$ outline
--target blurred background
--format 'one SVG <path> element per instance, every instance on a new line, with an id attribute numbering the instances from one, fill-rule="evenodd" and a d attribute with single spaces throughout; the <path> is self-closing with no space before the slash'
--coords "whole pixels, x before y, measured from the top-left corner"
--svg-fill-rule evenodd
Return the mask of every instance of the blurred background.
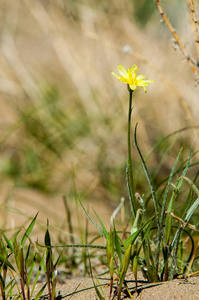
<path id="1" fill-rule="evenodd" d="M 128 195 L 126 181 L 128 92 L 126 86 L 111 75 L 111 71 L 117 72 L 117 66 L 120 62 L 127 68 L 137 64 L 140 70 L 138 74 L 144 74 L 150 79 L 155 79 L 155 83 L 149 86 L 147 94 L 140 88 L 133 94 L 133 126 L 138 122 L 138 142 L 144 158 L 163 137 L 181 129 L 186 129 L 164 140 L 155 150 L 146 162 L 156 184 L 169 174 L 181 146 L 185 147 L 180 161 L 187 159 L 192 144 L 194 153 L 199 145 L 198 119 L 199 111 L 199 87 L 194 79 L 194 75 L 168 29 L 162 20 L 153 0 L 142 0 L 105 1 L 83 0 L 20 0 L 16 1 L 1 0 L 0 7 L 0 166 L 0 213 L 1 227 L 10 231 L 25 222 L 39 211 L 39 231 L 46 227 L 46 219 L 49 218 L 52 226 L 64 229 L 66 224 L 65 208 L 62 197 L 66 195 L 75 223 L 77 210 L 75 199 L 75 191 L 79 194 L 87 209 L 89 202 L 97 211 L 99 216 L 108 224 L 111 214 L 123 196 L 128 209 Z M 194 40 L 186 1 L 172 0 L 163 0 L 162 4 L 165 12 L 176 30 L 187 52 L 197 60 Z M 135 149 L 132 149 L 137 190 L 141 195 L 148 192 L 148 185 L 140 166 L 140 162 Z M 196 173 L 197 167 L 189 172 Z M 199 159 L 195 154 L 193 161 Z M 79 213 L 84 214 L 80 208 Z"/>

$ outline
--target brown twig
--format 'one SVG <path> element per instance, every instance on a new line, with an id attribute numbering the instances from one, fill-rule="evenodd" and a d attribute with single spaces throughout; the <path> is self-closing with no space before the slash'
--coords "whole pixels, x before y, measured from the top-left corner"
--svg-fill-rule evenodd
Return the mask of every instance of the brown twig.
<path id="1" fill-rule="evenodd" d="M 197 230 L 195 226 L 196 225 L 189 224 L 191 223 L 186 222 L 182 219 L 179 217 L 175 215 L 171 212 L 166 211 L 165 213 L 170 215 L 175 219 L 181 222 L 183 226 L 184 227 L 188 226 L 188 227 L 197 232 L 199 232 L 198 228 Z"/>
<path id="2" fill-rule="evenodd" d="M 160 2 L 160 0 L 154 0 L 155 4 L 156 4 L 157 8 L 159 11 L 162 18 L 171 32 L 176 42 L 180 48 L 184 56 L 188 62 L 192 70 L 196 77 L 197 78 L 199 78 L 199 75 L 194 66 L 198 66 L 198 62 L 189 55 L 188 54 L 185 49 L 178 35 L 175 30 L 172 26 L 168 18 L 164 12 Z"/>
<path id="3" fill-rule="evenodd" d="M 199 24 L 196 13 L 195 9 L 194 2 L 193 0 L 187 0 L 187 3 L 189 7 L 190 13 L 191 17 L 190 15 L 190 20 L 195 41 L 195 45 L 197 53 L 198 60 L 197 64 L 199 64 Z"/>

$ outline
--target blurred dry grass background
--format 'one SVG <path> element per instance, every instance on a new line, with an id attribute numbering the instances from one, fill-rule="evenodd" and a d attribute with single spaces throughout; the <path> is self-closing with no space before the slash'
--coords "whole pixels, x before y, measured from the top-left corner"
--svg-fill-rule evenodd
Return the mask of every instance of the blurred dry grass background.
<path id="1" fill-rule="evenodd" d="M 153 1 L 119 1 L 33 0 L 2 0 L 0 4 L 0 120 L 1 152 L 0 157 L 1 177 L 0 202 L 2 210 L 1 226 L 13 227 L 22 222 L 18 214 L 14 221 L 6 212 L 7 208 L 18 209 L 27 216 L 32 215 L 39 209 L 43 215 L 55 220 L 55 224 L 61 224 L 60 217 L 63 213 L 62 195 L 66 194 L 71 201 L 74 199 L 74 182 L 81 197 L 99 208 L 104 204 L 103 213 L 109 215 L 123 195 L 127 200 L 125 172 L 125 162 L 127 150 L 126 139 L 128 95 L 125 85 L 120 84 L 109 72 L 117 70 L 117 64 L 122 63 L 126 68 L 136 64 L 149 79 L 156 79 L 155 83 L 149 87 L 146 96 L 142 90 L 137 90 L 134 96 L 133 123 L 138 122 L 138 141 L 144 156 L 164 136 L 184 127 L 199 125 L 198 119 L 199 111 L 199 86 L 194 84 L 194 77 L 186 61 L 172 39 L 171 34 L 163 23 Z M 177 1 L 164 0 L 163 4 L 165 11 L 174 25 L 188 52 L 196 56 L 186 1 Z M 191 143 L 195 152 L 198 148 L 198 130 L 191 129 L 178 135 L 177 140 L 157 176 L 157 182 L 167 175 L 181 146 L 185 147 L 184 157 L 187 157 Z M 152 156 L 148 162 L 151 172 L 155 172 L 156 167 L 174 139 L 168 139 Z M 146 181 L 139 172 L 136 191 L 142 193 L 146 192 Z M 138 167 L 138 159 L 134 150 L 134 162 L 136 171 Z"/>

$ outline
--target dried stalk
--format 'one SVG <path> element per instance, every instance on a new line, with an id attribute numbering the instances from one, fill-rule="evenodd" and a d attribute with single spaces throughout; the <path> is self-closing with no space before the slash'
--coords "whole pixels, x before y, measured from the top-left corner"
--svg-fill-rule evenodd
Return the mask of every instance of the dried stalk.
<path id="1" fill-rule="evenodd" d="M 183 54 L 185 58 L 188 62 L 190 66 L 191 69 L 195 75 L 198 80 L 199 76 L 199 75 L 197 71 L 196 70 L 195 66 L 198 67 L 198 62 L 189 55 L 186 51 L 178 35 L 175 30 L 172 26 L 168 18 L 164 12 L 160 2 L 160 0 L 154 0 L 155 4 L 156 4 L 157 8 L 159 11 L 162 18 L 171 32 L 175 40 Z"/>
<path id="2" fill-rule="evenodd" d="M 165 211 L 165 213 L 170 215 L 175 219 L 181 222 L 183 227 L 187 227 L 186 226 L 197 232 L 199 232 L 198 228 L 197 230 L 196 227 L 196 226 L 184 221 L 184 220 L 179 217 L 175 215 L 171 212 Z"/>
<path id="3" fill-rule="evenodd" d="M 190 20 L 194 37 L 196 50 L 197 52 L 197 57 L 198 61 L 197 62 L 197 66 L 199 66 L 199 24 L 196 13 L 195 9 L 194 2 L 193 0 L 187 0 L 187 3 L 189 7 L 190 13 Z"/>

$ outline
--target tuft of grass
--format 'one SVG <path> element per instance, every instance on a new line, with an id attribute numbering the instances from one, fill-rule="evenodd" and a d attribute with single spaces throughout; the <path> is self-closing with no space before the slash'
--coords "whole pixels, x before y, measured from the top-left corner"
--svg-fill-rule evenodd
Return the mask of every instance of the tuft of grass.
<path id="1" fill-rule="evenodd" d="M 21 239 L 19 239 L 21 230 L 17 231 L 12 238 L 8 239 L 5 233 L 1 230 L 0 247 L 0 287 L 2 299 L 4 300 L 10 297 L 14 299 L 32 299 L 39 276 L 42 270 L 46 273 L 46 281 L 34 299 L 39 299 L 47 286 L 49 298 L 53 300 L 56 296 L 56 269 L 63 256 L 69 255 L 67 259 L 74 262 L 70 265 L 76 265 L 76 258 L 80 258 L 84 265 L 84 274 L 90 273 L 93 278 L 93 284 L 99 299 L 105 299 L 102 286 L 94 282 L 99 279 L 92 272 L 91 257 L 96 254 L 88 254 L 87 249 L 104 251 L 106 258 L 104 262 L 110 273 L 110 300 L 113 293 L 115 276 L 119 280 L 116 288 L 117 300 L 121 300 L 123 288 L 128 292 L 129 298 L 134 297 L 124 278 L 128 271 L 132 269 L 135 279 L 135 291 L 137 290 L 138 270 L 141 270 L 145 278 L 150 282 L 158 282 L 180 277 L 186 278 L 194 269 L 195 262 L 197 258 L 197 249 L 194 250 L 193 232 L 198 230 L 191 224 L 191 220 L 199 205 L 199 191 L 195 183 L 198 177 L 198 172 L 192 181 L 187 175 L 192 164 L 191 160 L 194 154 L 191 148 L 188 158 L 181 163 L 180 158 L 184 149 L 180 149 L 169 176 L 159 185 L 155 186 L 138 144 L 137 137 L 137 124 L 134 131 L 134 143 L 141 161 L 149 186 L 149 190 L 143 197 L 136 191 L 135 198 L 137 208 L 135 217 L 130 213 L 131 224 L 130 231 L 121 232 L 116 229 L 115 218 L 124 203 L 123 199 L 111 218 L 111 225 L 108 231 L 98 213 L 94 210 L 98 223 L 92 218 L 76 193 L 77 202 L 81 206 L 87 217 L 87 223 L 85 232 L 83 232 L 81 221 L 79 219 L 80 237 L 80 244 L 75 244 L 70 208 L 65 196 L 64 201 L 66 210 L 71 243 L 58 245 L 52 245 L 48 221 L 43 245 L 33 242 L 30 236 L 36 222 L 37 214 L 31 221 Z M 100 236 L 104 237 L 106 245 L 93 245 L 97 237 L 88 244 L 88 219 L 95 226 Z M 31 291 L 30 282 L 36 265 L 38 269 Z M 190 250 L 185 252 L 185 244 L 188 237 L 191 242 Z M 53 250 L 63 249 L 59 254 L 54 263 Z M 73 248 L 73 252 L 64 254 L 64 249 Z M 178 204 L 184 197 L 184 202 L 179 211 Z M 75 249 L 82 249 L 79 256 Z M 5 282 L 9 273 L 10 283 Z M 128 180 L 128 185 L 133 183 Z M 44 249 L 43 253 L 38 249 Z"/>
<path id="2" fill-rule="evenodd" d="M 39 268 L 31 291 L 30 288 L 30 281 L 32 277 L 36 261 L 37 256 L 41 259 L 40 255 L 36 249 L 35 244 L 31 241 L 30 235 L 34 227 L 38 213 L 33 219 L 26 230 L 19 243 L 19 236 L 20 230 L 15 233 L 13 237 L 9 240 L 2 230 L 1 232 L 0 241 L 1 254 L 0 257 L 0 279 L 1 295 L 3 300 L 9 299 L 10 298 L 14 299 L 31 300 L 34 292 L 35 288 L 41 269 L 39 266 Z M 46 284 L 44 284 L 40 291 L 36 294 L 35 299 L 39 299 L 43 292 L 45 288 Z M 28 272 L 29 257 L 31 257 L 31 267 Z M 33 248 L 35 253 L 31 256 L 30 253 Z M 28 245 L 25 250 L 25 244 L 28 240 Z M 8 277 L 9 275 L 10 280 L 7 284 Z M 40 264 L 41 265 L 42 259 Z M 18 282 L 17 277 L 19 280 Z"/>

